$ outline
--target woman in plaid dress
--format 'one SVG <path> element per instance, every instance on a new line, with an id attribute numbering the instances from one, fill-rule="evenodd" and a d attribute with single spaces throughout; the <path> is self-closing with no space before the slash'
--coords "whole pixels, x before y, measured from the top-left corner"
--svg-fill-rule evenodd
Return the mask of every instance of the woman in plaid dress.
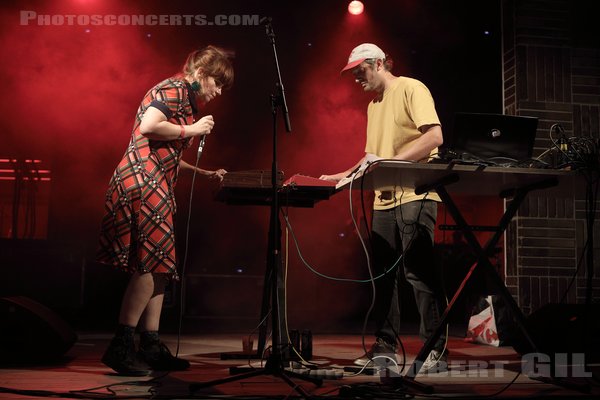
<path id="1" fill-rule="evenodd" d="M 183 370 L 189 367 L 189 361 L 175 357 L 159 339 L 158 332 L 165 288 L 170 279 L 178 279 L 176 267 L 174 219 L 176 208 L 174 189 L 180 169 L 192 170 L 196 168 L 182 160 L 182 151 L 191 146 L 194 136 L 210 134 L 214 125 L 213 117 L 209 115 L 197 119 L 197 103 L 205 104 L 221 94 L 222 89 L 230 87 L 233 82 L 233 69 L 228 52 L 213 46 L 209 46 L 190 53 L 181 73 L 159 83 L 147 92 L 137 112 L 130 142 L 122 159 L 113 173 L 107 193 L 98 256 L 100 262 L 110 264 L 131 273 L 131 278 L 124 295 L 119 316 L 119 327 L 101 361 L 122 375 L 143 376 L 155 370 Z M 197 169 L 200 174 L 221 180 L 226 171 L 221 169 L 215 171 Z M 134 334 L 137 327 L 140 332 L 139 351 L 135 351 Z"/>

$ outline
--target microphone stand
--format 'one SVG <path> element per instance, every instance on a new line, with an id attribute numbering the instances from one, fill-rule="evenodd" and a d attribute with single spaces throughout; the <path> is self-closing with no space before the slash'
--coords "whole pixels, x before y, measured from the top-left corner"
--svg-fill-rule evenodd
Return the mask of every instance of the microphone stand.
<path id="1" fill-rule="evenodd" d="M 261 19 L 261 23 L 265 26 L 267 36 L 272 45 L 277 74 L 276 93 L 270 95 L 273 122 L 271 184 L 271 199 L 267 265 L 267 269 L 265 277 L 265 294 L 270 287 L 272 339 L 271 338 L 271 351 L 263 368 L 258 368 L 252 371 L 225 378 L 202 383 L 195 383 L 190 385 L 188 390 L 192 393 L 199 389 L 262 375 L 271 375 L 280 378 L 304 398 L 309 398 L 310 394 L 301 387 L 292 381 L 292 377 L 310 382 L 318 386 L 322 385 L 322 380 L 308 375 L 300 374 L 285 370 L 282 349 L 283 340 L 282 336 L 283 326 L 281 316 L 283 309 L 279 298 L 283 290 L 281 247 L 281 223 L 279 217 L 279 191 L 277 153 L 277 109 L 281 107 L 287 132 L 291 132 L 291 127 L 284 89 L 282 82 L 275 41 L 275 36 L 270 17 Z M 265 295 L 263 302 L 270 297 Z M 285 343 L 289 344 L 286 337 Z"/>

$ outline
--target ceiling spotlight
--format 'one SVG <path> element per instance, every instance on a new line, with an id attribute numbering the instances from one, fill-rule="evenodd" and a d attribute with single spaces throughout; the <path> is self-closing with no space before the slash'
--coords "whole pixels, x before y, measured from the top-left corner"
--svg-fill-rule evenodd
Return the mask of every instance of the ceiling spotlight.
<path id="1" fill-rule="evenodd" d="M 357 15 L 361 14 L 364 10 L 364 6 L 362 2 L 357 0 L 354 0 L 349 3 L 348 8 L 348 12 L 353 15 Z"/>

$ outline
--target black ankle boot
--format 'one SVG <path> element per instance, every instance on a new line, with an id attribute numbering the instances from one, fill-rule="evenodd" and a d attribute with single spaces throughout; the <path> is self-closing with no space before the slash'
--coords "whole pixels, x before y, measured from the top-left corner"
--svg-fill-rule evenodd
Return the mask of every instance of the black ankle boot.
<path id="1" fill-rule="evenodd" d="M 176 357 L 172 354 L 167 346 L 159 340 L 158 332 L 154 331 L 149 331 L 140 333 L 140 345 L 138 353 L 139 357 L 143 360 L 153 369 L 159 371 L 177 371 L 186 370 L 190 367 L 190 363 L 184 359 Z"/>
<path id="2" fill-rule="evenodd" d="M 133 335 L 135 328 L 122 325 L 118 328 L 114 337 L 111 341 L 101 360 L 106 365 L 116 371 L 119 375 L 130 376 L 148 376 L 152 371 L 148 364 L 141 360 L 135 350 L 134 336 Z"/>

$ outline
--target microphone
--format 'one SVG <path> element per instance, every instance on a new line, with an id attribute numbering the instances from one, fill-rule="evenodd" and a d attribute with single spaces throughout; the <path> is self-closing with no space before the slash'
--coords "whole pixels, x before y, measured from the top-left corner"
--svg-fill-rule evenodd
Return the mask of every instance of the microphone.
<path id="1" fill-rule="evenodd" d="M 201 135 L 200 141 L 198 147 L 197 155 L 199 158 L 202 153 L 205 143 L 207 135 Z"/>
<path id="2" fill-rule="evenodd" d="M 259 20 L 259 24 L 265 27 L 265 33 L 272 43 L 274 42 L 274 33 L 273 28 L 271 23 L 273 18 L 269 17 L 263 17 Z"/>
<path id="3" fill-rule="evenodd" d="M 259 24 L 262 25 L 266 25 L 271 23 L 272 19 L 271 17 L 263 17 L 259 20 Z"/>

